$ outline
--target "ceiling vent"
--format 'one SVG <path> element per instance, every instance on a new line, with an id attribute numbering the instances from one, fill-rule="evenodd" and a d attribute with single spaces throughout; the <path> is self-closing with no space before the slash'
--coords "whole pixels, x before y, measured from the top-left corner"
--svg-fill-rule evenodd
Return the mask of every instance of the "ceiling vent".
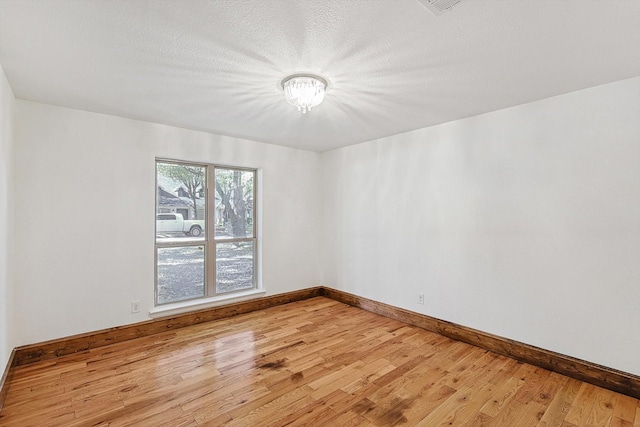
<path id="1" fill-rule="evenodd" d="M 439 15 L 447 11 L 449 11 L 456 5 L 463 0 L 417 0 L 421 3 L 435 15 Z"/>

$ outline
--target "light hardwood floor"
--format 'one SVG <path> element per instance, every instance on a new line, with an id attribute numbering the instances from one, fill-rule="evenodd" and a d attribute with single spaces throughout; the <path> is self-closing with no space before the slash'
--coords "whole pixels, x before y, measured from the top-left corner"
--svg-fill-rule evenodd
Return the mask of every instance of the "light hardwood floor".
<path id="1" fill-rule="evenodd" d="M 640 401 L 456 341 L 323 297 L 319 297 L 172 331 L 16 368 L 0 418 L 1 426 L 219 426 L 351 426 L 360 425 L 393 426 L 591 426 L 640 427 Z"/>

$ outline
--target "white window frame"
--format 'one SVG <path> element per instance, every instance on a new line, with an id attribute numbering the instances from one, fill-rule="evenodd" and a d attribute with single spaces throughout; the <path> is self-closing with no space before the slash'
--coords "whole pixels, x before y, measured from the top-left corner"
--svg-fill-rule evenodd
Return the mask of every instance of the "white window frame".
<path id="1" fill-rule="evenodd" d="M 159 241 L 154 233 L 154 307 L 149 314 L 167 312 L 176 313 L 198 308 L 203 304 L 210 305 L 223 301 L 264 293 L 260 286 L 259 273 L 259 256 L 258 225 L 259 221 L 258 200 L 259 174 L 257 169 L 251 168 L 160 158 L 155 158 L 155 217 L 158 213 L 158 163 L 201 167 L 205 169 L 205 192 L 206 196 L 205 215 L 205 229 L 204 238 L 192 239 L 186 239 L 178 241 Z M 216 238 L 215 222 L 215 198 L 216 194 L 215 179 L 215 173 L 217 169 L 247 172 L 253 173 L 252 216 L 252 236 L 235 238 Z M 172 302 L 158 303 L 158 250 L 165 248 L 188 247 L 200 247 L 204 247 L 204 295 Z M 217 292 L 217 271 L 216 260 L 218 244 L 242 243 L 249 242 L 253 245 L 252 267 L 253 271 L 252 287 L 228 292 Z M 157 222 L 154 222 L 154 232 L 156 232 Z"/>

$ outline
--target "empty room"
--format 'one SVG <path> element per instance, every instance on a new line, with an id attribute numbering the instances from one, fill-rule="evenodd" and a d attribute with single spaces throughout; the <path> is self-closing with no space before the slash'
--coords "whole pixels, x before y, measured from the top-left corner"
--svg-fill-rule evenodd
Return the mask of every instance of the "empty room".
<path id="1" fill-rule="evenodd" d="M 0 426 L 479 426 L 640 427 L 640 0 L 0 0 Z"/>

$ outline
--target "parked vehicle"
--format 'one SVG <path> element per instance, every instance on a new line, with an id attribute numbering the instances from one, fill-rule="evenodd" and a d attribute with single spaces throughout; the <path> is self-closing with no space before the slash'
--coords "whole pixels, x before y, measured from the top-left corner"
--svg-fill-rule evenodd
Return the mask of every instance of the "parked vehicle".
<path id="1" fill-rule="evenodd" d="M 201 236 L 205 228 L 205 220 L 184 220 L 182 214 L 178 213 L 158 213 L 156 220 L 156 233 L 183 233 L 195 237 Z"/>

